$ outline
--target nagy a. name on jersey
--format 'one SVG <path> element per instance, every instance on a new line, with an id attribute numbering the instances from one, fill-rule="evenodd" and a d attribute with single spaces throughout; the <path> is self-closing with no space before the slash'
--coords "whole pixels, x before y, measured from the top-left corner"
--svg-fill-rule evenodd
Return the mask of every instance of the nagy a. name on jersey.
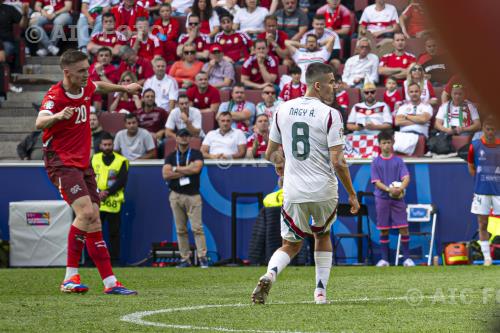
<path id="1" fill-rule="evenodd" d="M 304 116 L 315 117 L 315 114 L 314 109 L 310 109 L 294 108 L 290 108 L 289 113 L 289 115 L 298 116 Z"/>

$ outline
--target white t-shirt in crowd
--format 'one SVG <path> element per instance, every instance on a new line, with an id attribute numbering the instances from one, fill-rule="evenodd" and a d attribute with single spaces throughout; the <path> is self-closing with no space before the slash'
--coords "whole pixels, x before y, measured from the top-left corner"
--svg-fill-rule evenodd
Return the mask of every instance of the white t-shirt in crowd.
<path id="1" fill-rule="evenodd" d="M 366 26 L 368 31 L 375 32 L 383 30 L 391 26 L 395 23 L 399 23 L 399 18 L 396 7 L 390 4 L 385 4 L 384 10 L 380 11 L 376 10 L 376 6 L 375 4 L 367 6 L 363 12 L 360 20 L 360 24 Z"/>
<path id="2" fill-rule="evenodd" d="M 187 126 L 181 117 L 181 110 L 176 106 L 170 113 L 166 123 L 164 127 L 176 131 L 180 130 L 187 127 Z M 188 119 L 190 120 L 193 127 L 200 129 L 202 128 L 202 118 L 201 113 L 198 109 L 193 107 L 189 107 L 188 115 Z M 203 136 L 203 132 L 201 131 L 199 136 Z"/>
<path id="3" fill-rule="evenodd" d="M 257 6 L 255 12 L 249 13 L 246 7 L 240 8 L 237 12 L 234 18 L 234 23 L 239 25 L 239 30 L 245 32 L 249 30 L 259 30 L 264 31 L 264 19 L 269 13 L 268 9 L 263 7 Z"/>
<path id="4" fill-rule="evenodd" d="M 231 128 L 231 130 L 222 136 L 220 129 L 213 130 L 208 133 L 203 141 L 202 145 L 206 145 L 209 146 L 209 154 L 222 154 L 226 156 L 231 156 L 237 154 L 239 145 L 245 145 L 246 147 L 247 140 L 242 130 Z"/>
<path id="5" fill-rule="evenodd" d="M 406 103 L 399 107 L 398 111 L 397 111 L 396 115 L 420 115 L 425 113 L 433 115 L 433 109 L 431 105 L 426 103 L 420 103 L 417 107 L 410 103 Z M 428 132 L 430 123 L 430 119 L 426 124 L 416 124 L 404 126 L 400 126 L 400 132 L 415 132 L 421 134 L 428 138 Z"/>
<path id="6" fill-rule="evenodd" d="M 186 9 L 187 9 L 193 6 L 194 0 L 173 0 L 171 3 L 171 4 L 173 11 L 175 7 L 175 11 L 185 13 Z"/>
<path id="7" fill-rule="evenodd" d="M 386 123 L 392 124 L 392 117 L 390 109 L 386 103 L 377 101 L 372 105 L 368 106 L 365 102 L 358 103 L 353 106 L 349 114 L 348 118 L 347 123 L 360 124 L 364 126 L 368 123 L 379 125 Z M 377 134 L 380 132 L 377 130 L 370 130 L 366 129 L 361 132 L 368 134 Z"/>
<path id="8" fill-rule="evenodd" d="M 326 63 L 330 56 L 330 52 L 327 51 L 325 47 L 324 47 L 319 50 L 314 52 L 311 52 L 303 50 L 298 50 L 293 54 L 292 58 L 297 65 L 297 66 L 301 68 L 301 82 L 306 83 L 305 79 L 306 71 L 308 67 L 311 63 Z"/>
<path id="9" fill-rule="evenodd" d="M 439 109 L 436 115 L 436 119 L 443 120 L 443 126 L 447 128 L 454 127 L 459 127 L 460 125 L 459 117 L 460 111 L 460 106 L 454 106 L 452 102 L 449 106 L 448 102 L 442 104 Z M 471 122 L 480 118 L 476 107 L 470 102 L 466 101 L 467 106 L 470 112 Z M 462 127 L 464 126 L 468 116 L 467 111 L 466 113 L 463 108 L 462 114 L 463 120 Z M 450 109 L 449 123 L 447 120 L 448 116 L 447 117 L 448 111 L 448 104 Z"/>
<path id="10" fill-rule="evenodd" d="M 148 151 L 155 148 L 155 144 L 152 135 L 146 130 L 142 128 L 138 128 L 137 134 L 133 137 L 127 136 L 127 129 L 120 130 L 116 135 L 114 142 L 114 150 L 119 152 L 125 157 L 130 160 L 135 160 L 144 155 Z"/>
<path id="11" fill-rule="evenodd" d="M 153 89 L 155 92 L 155 102 L 158 107 L 162 108 L 167 111 L 170 111 L 169 101 L 172 100 L 177 101 L 178 97 L 178 85 L 175 79 L 168 75 L 166 75 L 160 80 L 154 75 L 147 79 L 144 84 L 143 91 L 149 88 Z"/>

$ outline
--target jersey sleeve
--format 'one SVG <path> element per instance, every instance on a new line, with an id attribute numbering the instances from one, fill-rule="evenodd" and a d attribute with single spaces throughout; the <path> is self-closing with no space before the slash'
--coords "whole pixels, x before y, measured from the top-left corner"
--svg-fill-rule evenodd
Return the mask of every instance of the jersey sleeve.
<path id="1" fill-rule="evenodd" d="M 381 179 L 382 177 L 380 176 L 379 169 L 377 166 L 377 163 L 378 159 L 374 159 L 372 163 L 371 164 L 371 183 L 375 183 L 382 180 Z"/>
<path id="2" fill-rule="evenodd" d="M 58 111 L 54 110 L 56 109 L 55 96 L 50 92 L 45 95 L 45 96 L 42 101 L 39 113 L 41 115 L 52 115 Z"/>
<path id="3" fill-rule="evenodd" d="M 391 112 L 389 107 L 386 103 L 382 103 L 384 104 L 383 109 L 383 121 L 384 123 L 388 123 L 392 124 L 393 122 Z"/>
<path id="4" fill-rule="evenodd" d="M 334 109 L 330 109 L 329 116 L 328 114 L 326 127 L 327 131 L 327 139 L 328 147 L 338 146 L 339 145 L 343 145 L 344 143 L 343 124 L 340 112 Z"/>
<path id="5" fill-rule="evenodd" d="M 408 169 L 406 165 L 402 159 L 400 159 L 400 166 L 399 170 L 400 172 L 399 177 L 401 181 L 406 177 L 408 177 L 410 175 Z"/>
<path id="6" fill-rule="evenodd" d="M 279 118 L 278 114 L 279 114 L 280 107 L 279 106 L 275 113 L 274 117 L 274 121 L 272 123 L 270 132 L 269 137 L 269 139 L 279 144 L 281 144 L 282 143 L 281 132 L 279 128 L 278 122 Z"/>
<path id="7" fill-rule="evenodd" d="M 469 162 L 467 163 L 474 164 L 474 148 L 473 144 L 470 144 L 468 152 L 467 160 Z"/>

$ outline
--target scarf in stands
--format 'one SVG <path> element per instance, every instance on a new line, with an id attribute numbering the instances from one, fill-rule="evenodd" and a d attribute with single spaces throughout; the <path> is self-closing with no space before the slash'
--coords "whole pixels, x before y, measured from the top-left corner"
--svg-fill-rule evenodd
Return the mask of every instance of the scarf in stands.
<path id="1" fill-rule="evenodd" d="M 228 110 L 229 110 L 232 112 L 239 112 L 243 111 L 245 103 L 244 101 L 239 103 L 235 103 L 232 99 L 229 104 L 229 106 Z M 239 121 L 238 123 L 237 121 L 236 127 L 246 133 L 248 130 L 248 126 L 245 121 Z M 236 106 L 236 110 L 232 111 L 234 106 Z"/>
<path id="2" fill-rule="evenodd" d="M 471 116 L 470 110 L 466 101 L 464 101 L 459 107 L 459 126 L 462 127 L 468 127 L 470 126 L 472 121 Z M 447 109 L 447 113 L 445 119 L 445 127 L 448 128 L 451 121 L 451 106 L 452 102 L 451 99 L 448 103 Z M 465 116 L 464 118 L 464 114 L 465 112 Z"/>
<path id="3" fill-rule="evenodd" d="M 292 88 L 292 82 L 289 83 L 284 85 L 286 86 L 283 87 L 283 97 L 285 101 L 286 101 L 290 100 L 291 96 Z M 302 95 L 303 97 L 305 94 L 307 86 L 301 82 L 299 84 L 299 88 Z"/>

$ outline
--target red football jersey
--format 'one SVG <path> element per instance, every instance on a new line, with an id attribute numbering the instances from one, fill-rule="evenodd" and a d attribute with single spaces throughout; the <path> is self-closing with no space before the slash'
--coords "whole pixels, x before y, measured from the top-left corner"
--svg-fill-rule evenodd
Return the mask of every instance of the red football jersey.
<path id="1" fill-rule="evenodd" d="M 398 89 L 394 90 L 391 94 L 390 92 L 386 90 L 384 94 L 384 102 L 389 106 L 391 113 L 393 113 L 395 109 L 396 104 L 402 104 L 403 99 Z"/>
<path id="2" fill-rule="evenodd" d="M 275 40 L 278 45 L 281 49 L 286 49 L 285 42 L 288 38 L 288 36 L 284 31 L 278 30 L 277 29 Z M 268 55 L 274 56 L 279 59 L 279 57 L 273 45 L 268 45 L 269 51 Z M 263 32 L 257 35 L 257 39 L 266 39 L 266 32 Z"/>
<path id="3" fill-rule="evenodd" d="M 209 85 L 206 92 L 203 94 L 200 93 L 197 86 L 195 85 L 186 90 L 186 94 L 189 100 L 193 102 L 193 106 L 199 109 L 203 109 L 210 108 L 210 105 L 214 103 L 221 103 L 220 95 L 219 91 L 214 87 Z"/>
<path id="4" fill-rule="evenodd" d="M 42 3 L 42 7 L 48 6 L 52 6 L 54 8 L 54 12 L 55 12 L 63 8 L 65 0 L 37 0 L 37 2 L 41 2 Z"/>
<path id="5" fill-rule="evenodd" d="M 259 158 L 263 156 L 264 156 L 265 152 L 266 152 L 268 143 L 265 141 L 263 135 L 257 133 L 253 133 L 247 140 L 247 148 L 253 148 L 254 143 L 256 139 L 258 143 L 258 147 L 256 152 L 256 156 L 253 157 Z"/>
<path id="6" fill-rule="evenodd" d="M 179 36 L 179 22 L 174 18 L 170 18 L 169 24 L 164 26 L 161 18 L 157 20 L 153 23 L 152 30 L 152 34 L 156 36 L 162 41 L 162 38 L 159 37 L 158 34 L 167 36 L 166 37 L 166 41 L 173 41 L 177 42 L 177 40 Z"/>
<path id="7" fill-rule="evenodd" d="M 307 88 L 306 84 L 305 84 L 301 82 L 297 85 L 292 84 L 292 82 L 288 82 L 290 83 L 285 84 L 279 96 L 283 101 L 287 101 L 300 97 L 304 96 Z"/>
<path id="8" fill-rule="evenodd" d="M 324 14 L 325 19 L 326 23 L 326 27 L 335 30 L 341 29 L 343 27 L 347 26 L 351 27 L 351 17 L 349 9 L 342 5 L 339 5 L 334 12 L 329 11 L 331 10 L 327 10 Z"/>
<path id="9" fill-rule="evenodd" d="M 206 50 L 208 50 L 210 43 L 210 38 L 209 36 L 204 34 L 200 34 L 199 36 L 194 39 L 193 43 L 196 47 L 196 51 L 198 52 L 202 52 Z M 179 44 L 184 44 L 189 39 L 189 35 L 186 33 L 180 35 L 179 40 Z"/>
<path id="10" fill-rule="evenodd" d="M 235 62 L 239 61 L 242 58 L 246 58 L 249 54 L 249 50 L 252 45 L 251 39 L 246 33 L 242 32 L 236 32 L 232 34 L 228 35 L 222 32 L 215 36 L 215 43 L 220 45 L 225 56 L 231 58 Z"/>
<path id="11" fill-rule="evenodd" d="M 246 59 L 243 65 L 241 70 L 241 74 L 244 75 L 249 76 L 250 81 L 257 83 L 264 83 L 264 81 L 260 71 L 256 56 L 252 55 Z M 279 82 L 278 67 L 279 62 L 277 58 L 273 56 L 268 55 L 265 61 L 266 68 L 270 74 L 277 74 L 276 82 Z"/>
<path id="12" fill-rule="evenodd" d="M 347 110 L 349 108 L 349 104 L 350 102 L 348 93 L 345 89 L 337 94 L 336 95 L 336 102 L 343 108 Z"/>
<path id="13" fill-rule="evenodd" d="M 109 64 L 104 66 L 104 73 L 107 78 L 114 83 L 118 83 L 120 77 L 119 76 L 118 68 L 111 64 Z M 94 63 L 90 66 L 89 70 L 90 78 L 93 81 L 101 81 L 101 79 L 95 69 L 95 64 L 97 63 Z"/>
<path id="14" fill-rule="evenodd" d="M 122 26 L 127 26 L 131 31 L 135 31 L 135 23 L 138 17 L 144 17 L 149 18 L 149 14 L 146 9 L 144 9 L 140 3 L 136 3 L 134 7 L 129 10 L 126 9 L 123 3 L 122 3 L 117 6 L 111 8 L 111 12 L 115 17 L 115 26 L 119 29 L 117 30 L 122 30 Z"/>
<path id="15" fill-rule="evenodd" d="M 65 91 L 62 85 L 62 81 L 51 87 L 45 96 L 42 101 L 42 105 L 39 112 L 45 114 L 52 115 L 61 111 L 66 107 L 74 107 L 76 110 L 70 119 L 56 122 L 52 127 L 48 128 L 43 131 L 43 142 L 46 155 L 55 154 L 55 157 L 50 157 L 50 162 L 46 161 L 51 166 L 61 166 L 61 165 L 85 169 L 89 167 L 91 154 L 91 132 L 89 120 L 90 114 L 91 98 L 97 87 L 89 78 L 87 84 L 78 95 L 73 95 Z"/>
<path id="16" fill-rule="evenodd" d="M 148 79 L 149 78 L 154 75 L 154 73 L 151 62 L 142 58 L 138 58 L 135 64 L 131 66 L 122 61 L 119 66 L 118 69 L 119 76 L 121 76 L 123 72 L 127 71 L 131 71 L 132 72 L 136 75 L 138 80 Z"/>
<path id="17" fill-rule="evenodd" d="M 155 133 L 159 131 L 164 128 L 168 117 L 168 112 L 162 108 L 156 107 L 152 111 L 146 112 L 142 109 L 137 110 L 135 113 L 137 116 L 140 127 Z"/>
<path id="18" fill-rule="evenodd" d="M 400 68 L 408 68 L 412 63 L 416 62 L 415 55 L 405 52 L 400 56 L 393 53 L 386 54 L 380 58 L 379 67 Z M 397 84 L 401 84 L 405 79 L 399 79 Z"/>
<path id="19" fill-rule="evenodd" d="M 139 49 L 137 53 L 138 57 L 143 58 L 150 61 L 154 58 L 154 56 L 158 55 L 162 56 L 162 49 L 160 45 L 160 42 L 156 36 L 149 34 L 148 39 L 144 42 L 140 42 Z M 130 39 L 129 45 L 132 49 L 137 39 L 136 35 Z"/>
<path id="20" fill-rule="evenodd" d="M 91 37 L 91 41 L 96 44 L 102 46 L 104 46 L 112 48 L 116 45 L 125 45 L 127 40 L 125 36 L 122 33 L 118 32 L 106 33 L 108 32 L 101 32 Z"/>

